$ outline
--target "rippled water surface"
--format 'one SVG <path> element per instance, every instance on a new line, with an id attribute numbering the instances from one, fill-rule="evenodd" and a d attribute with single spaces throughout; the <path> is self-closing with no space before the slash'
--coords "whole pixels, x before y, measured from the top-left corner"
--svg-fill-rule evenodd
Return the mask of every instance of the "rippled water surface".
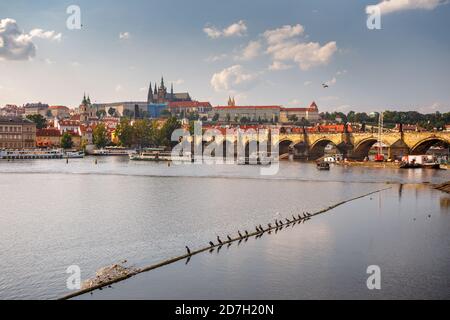
<path id="1" fill-rule="evenodd" d="M 70 161 L 68 165 L 62 160 L 0 162 L 0 292 L 0 299 L 13 298 L 55 298 L 68 293 L 66 286 L 66 268 L 71 265 L 80 265 L 83 279 L 91 277 L 101 267 L 127 259 L 131 264 L 142 266 L 184 253 L 184 246 L 201 247 L 217 236 L 253 228 L 257 224 L 270 222 L 276 217 L 288 217 L 295 212 L 318 210 L 340 201 L 389 186 L 398 187 L 399 183 L 440 182 L 450 180 L 447 171 L 379 169 L 344 167 L 332 167 L 331 172 L 320 172 L 311 164 L 282 162 L 276 176 L 260 176 L 260 167 L 227 165 L 217 166 L 168 166 L 164 164 L 131 162 L 123 158 L 102 158 L 95 166 L 93 157 Z M 399 219 L 399 207 L 389 207 L 391 215 L 370 212 L 359 206 L 348 207 L 346 215 L 355 215 L 361 219 L 350 219 L 344 215 L 339 220 L 338 215 L 324 215 L 318 221 L 304 227 L 309 233 L 308 244 L 311 249 L 303 252 L 301 258 L 310 259 L 319 267 L 332 263 L 343 248 L 338 238 L 322 238 L 327 234 L 347 234 L 345 241 L 356 244 L 367 242 L 367 233 L 363 231 L 365 219 L 381 224 L 375 233 L 380 239 L 387 228 L 393 235 L 406 229 Z M 222 255 L 205 256 L 204 265 L 219 264 L 225 256 L 231 265 L 247 259 L 246 250 L 261 257 L 260 267 L 275 281 L 277 272 L 282 275 L 283 270 L 276 261 L 286 261 L 286 265 L 301 278 L 306 273 L 289 263 L 286 248 L 292 246 L 305 247 L 304 241 L 295 232 L 289 237 L 278 235 L 256 243 L 264 243 L 273 250 L 266 253 L 262 247 L 249 245 L 243 250 L 230 250 Z M 432 237 L 439 238 L 442 231 L 450 239 L 447 206 L 438 206 L 444 194 L 432 193 L 426 189 L 405 192 L 401 199 L 399 191 L 384 192 L 393 201 L 406 201 L 414 211 L 420 206 L 433 206 L 436 217 L 431 224 L 419 224 Z M 401 252 L 404 248 L 398 245 L 379 246 L 373 239 L 373 245 L 366 255 L 387 253 L 387 261 L 395 248 Z M 418 253 L 410 255 L 417 260 L 405 260 L 401 268 L 415 268 L 422 263 L 428 263 L 430 257 Z M 448 240 L 429 253 L 434 260 L 448 257 Z M 242 288 L 242 297 L 255 298 L 261 297 L 260 292 Z M 422 246 L 423 239 L 411 237 L 410 247 Z M 309 275 L 311 287 L 320 282 L 321 276 Z M 231 275 L 235 280 L 245 276 L 244 268 L 242 273 Z M 271 255 L 271 251 L 285 252 L 286 256 Z M 393 219 L 397 222 L 398 231 L 388 222 Z M 400 267 L 395 264 L 395 272 L 400 272 Z M 442 254 L 446 245 L 447 256 Z M 356 257 L 365 256 L 357 251 Z M 344 271 L 338 268 L 334 274 Z M 315 247 L 316 253 L 309 256 Z M 185 272 L 176 272 L 181 277 Z M 365 218 L 358 216 L 362 211 Z M 322 227 L 314 227 L 318 222 Z"/>

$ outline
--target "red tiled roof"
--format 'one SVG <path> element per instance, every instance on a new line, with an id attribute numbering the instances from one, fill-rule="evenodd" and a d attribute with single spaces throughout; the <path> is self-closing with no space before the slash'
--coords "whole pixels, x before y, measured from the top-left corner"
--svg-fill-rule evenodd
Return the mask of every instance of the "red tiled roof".
<path id="1" fill-rule="evenodd" d="M 59 110 L 57 109 L 62 110 L 67 110 L 68 112 L 69 108 L 65 106 L 50 106 L 49 109 L 54 110 Z"/>
<path id="2" fill-rule="evenodd" d="M 61 135 L 60 131 L 57 129 L 52 128 L 50 129 L 37 129 L 36 134 L 37 137 L 60 137 Z"/>
<path id="3" fill-rule="evenodd" d="M 80 125 L 79 121 L 75 120 L 61 120 L 59 123 L 60 126 L 78 126 Z"/>
<path id="4" fill-rule="evenodd" d="M 170 102 L 168 105 L 169 108 L 187 108 L 206 107 L 212 107 L 210 103 L 208 102 L 190 101 L 181 101 L 177 102 Z"/>
<path id="5" fill-rule="evenodd" d="M 280 110 L 282 108 L 279 106 L 218 106 L 213 109 L 227 110 L 240 109 L 276 109 Z"/>

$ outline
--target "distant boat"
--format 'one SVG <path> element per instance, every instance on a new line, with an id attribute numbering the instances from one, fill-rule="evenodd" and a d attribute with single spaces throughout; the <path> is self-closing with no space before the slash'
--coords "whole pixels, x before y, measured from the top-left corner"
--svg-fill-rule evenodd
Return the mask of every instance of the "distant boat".
<path id="1" fill-rule="evenodd" d="M 330 170 L 330 164 L 327 162 L 318 162 L 317 165 L 317 169 L 320 170 L 324 170 L 322 171 L 329 170 Z"/>
<path id="2" fill-rule="evenodd" d="M 94 150 L 93 153 L 93 155 L 98 156 L 129 156 L 129 154 L 135 152 L 135 150 L 132 150 L 121 147 L 107 147 L 103 149 Z"/>
<path id="3" fill-rule="evenodd" d="M 62 150 L 58 149 L 40 150 L 42 149 L 32 149 L 30 150 L 0 150 L 0 159 L 6 159 L 11 160 L 18 159 L 16 160 L 29 159 L 59 159 L 63 158 L 63 154 Z"/>
<path id="4" fill-rule="evenodd" d="M 165 151 L 165 148 L 147 148 L 138 153 L 133 153 L 129 154 L 130 160 L 137 161 L 143 161 L 164 162 L 176 161 L 189 162 L 193 161 L 191 155 L 185 155 L 173 156 L 171 151 Z"/>
<path id="5" fill-rule="evenodd" d="M 66 152 L 65 151 L 64 158 L 73 159 L 79 158 L 83 158 L 85 157 L 85 153 L 82 151 L 68 151 L 70 152 Z"/>

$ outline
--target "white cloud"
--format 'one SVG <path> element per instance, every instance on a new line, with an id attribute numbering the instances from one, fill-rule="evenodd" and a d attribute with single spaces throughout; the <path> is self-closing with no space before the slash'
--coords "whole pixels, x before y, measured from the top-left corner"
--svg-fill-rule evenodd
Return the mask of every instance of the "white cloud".
<path id="1" fill-rule="evenodd" d="M 376 6 L 380 10 L 382 14 L 387 14 L 400 11 L 411 10 L 416 9 L 433 10 L 438 6 L 449 2 L 446 0 L 384 0 L 379 3 L 375 5 L 370 5 L 366 7 L 366 13 L 368 14 L 373 13 Z"/>
<path id="2" fill-rule="evenodd" d="M 54 41 L 61 41 L 62 34 L 54 31 L 45 31 L 41 29 L 34 29 L 29 32 L 31 33 L 26 33 L 21 30 L 14 19 L 7 18 L 0 20 L 0 60 L 28 60 L 36 56 L 36 47 L 32 40 L 37 38 Z"/>
<path id="3" fill-rule="evenodd" d="M 264 36 L 269 44 L 276 44 L 286 40 L 303 34 L 304 32 L 304 28 L 302 25 L 298 24 L 294 26 L 286 25 L 280 28 L 272 30 L 268 30 L 264 32 Z"/>
<path id="4" fill-rule="evenodd" d="M 269 70 L 274 71 L 280 71 L 290 69 L 292 68 L 292 65 L 289 65 L 284 63 L 280 61 L 273 61 L 273 62 L 268 68 Z"/>
<path id="5" fill-rule="evenodd" d="M 280 28 L 266 31 L 264 36 L 268 44 L 267 53 L 271 55 L 274 61 L 293 61 L 299 65 L 300 69 L 305 70 L 318 66 L 328 64 L 334 54 L 337 50 L 337 46 L 336 42 L 332 41 L 322 46 L 316 42 L 305 42 L 297 38 L 304 33 L 304 28 L 299 24 L 292 26 L 284 26 Z"/>
<path id="6" fill-rule="evenodd" d="M 119 92 L 123 90 L 123 88 L 121 84 L 117 84 L 119 85 L 116 85 L 115 90 L 117 92 Z"/>
<path id="7" fill-rule="evenodd" d="M 257 80 L 258 76 L 257 74 L 253 74 L 246 72 L 241 65 L 235 65 L 218 72 L 213 75 L 211 81 L 211 85 L 215 91 L 233 91 L 247 88 L 253 84 Z"/>
<path id="8" fill-rule="evenodd" d="M 35 38 L 45 39 L 47 40 L 56 41 L 60 42 L 62 38 L 62 34 L 61 33 L 57 33 L 54 31 L 45 31 L 41 29 L 34 29 L 29 32 L 28 37 L 30 37 L 30 39 Z"/>
<path id="9" fill-rule="evenodd" d="M 247 31 L 247 27 L 245 23 L 245 21 L 241 20 L 227 27 L 222 30 L 220 30 L 214 26 L 208 26 L 204 27 L 203 31 L 206 33 L 209 38 L 216 39 L 222 37 L 228 37 L 241 36 L 245 35 Z"/>
<path id="10" fill-rule="evenodd" d="M 126 40 L 130 38 L 131 36 L 129 32 L 123 32 L 119 33 L 119 39 L 124 40 Z"/>
<path id="11" fill-rule="evenodd" d="M 241 54 L 240 55 L 235 57 L 236 60 L 243 60 L 245 61 L 250 60 L 258 56 L 261 48 L 262 46 L 260 42 L 261 41 L 250 41 L 247 46 L 243 49 Z"/>

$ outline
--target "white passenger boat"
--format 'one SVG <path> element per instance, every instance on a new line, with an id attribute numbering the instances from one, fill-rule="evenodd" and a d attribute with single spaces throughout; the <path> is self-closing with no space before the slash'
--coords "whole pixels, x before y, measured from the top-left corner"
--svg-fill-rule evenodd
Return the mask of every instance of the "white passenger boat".
<path id="1" fill-rule="evenodd" d="M 121 147 L 106 147 L 106 148 L 95 150 L 93 151 L 93 155 L 98 156 L 129 156 L 130 154 L 135 153 L 135 150 L 133 150 Z"/>
<path id="2" fill-rule="evenodd" d="M 164 162 L 175 161 L 190 162 L 192 159 L 191 155 L 182 155 L 174 156 L 171 151 L 167 151 L 163 148 L 147 148 L 138 153 L 130 154 L 129 156 L 130 160 L 137 161 L 147 161 Z"/>
<path id="3" fill-rule="evenodd" d="M 59 159 L 63 158 L 64 154 L 61 149 L 53 149 L 47 150 L 35 149 L 25 150 L 4 150 L 0 151 L 0 159 L 9 160 L 35 159 Z"/>
<path id="4" fill-rule="evenodd" d="M 85 157 L 85 153 L 82 151 L 69 151 L 64 153 L 64 158 L 72 159 L 83 158 Z"/>

